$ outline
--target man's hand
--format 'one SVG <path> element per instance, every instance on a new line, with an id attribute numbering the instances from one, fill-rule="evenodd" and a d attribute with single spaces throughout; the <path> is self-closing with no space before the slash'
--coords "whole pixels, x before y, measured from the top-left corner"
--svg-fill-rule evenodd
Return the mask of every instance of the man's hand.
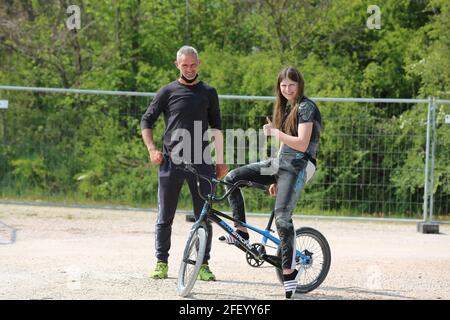
<path id="1" fill-rule="evenodd" d="M 156 149 L 149 149 L 150 160 L 152 164 L 157 165 L 161 164 L 161 163 L 163 159 L 163 153 Z"/>
<path id="2" fill-rule="evenodd" d="M 217 179 L 221 179 L 222 178 L 228 173 L 229 169 L 227 165 L 225 164 L 216 164 L 216 171 Z"/>
<path id="3" fill-rule="evenodd" d="M 272 197 L 275 197 L 277 194 L 277 184 L 271 184 L 269 188 L 269 192 Z"/>

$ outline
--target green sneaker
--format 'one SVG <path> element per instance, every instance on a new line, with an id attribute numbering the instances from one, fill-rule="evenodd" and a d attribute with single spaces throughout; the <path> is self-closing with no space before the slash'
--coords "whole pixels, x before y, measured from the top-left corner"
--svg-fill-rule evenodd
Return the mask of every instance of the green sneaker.
<path id="1" fill-rule="evenodd" d="M 164 279 L 168 278 L 168 263 L 160 261 L 157 262 L 157 263 L 154 271 L 150 273 L 150 277 L 154 279 Z"/>
<path id="2" fill-rule="evenodd" d="M 214 281 L 216 280 L 215 276 L 210 270 L 208 264 L 202 264 L 199 271 L 198 278 L 199 279 L 203 281 Z"/>

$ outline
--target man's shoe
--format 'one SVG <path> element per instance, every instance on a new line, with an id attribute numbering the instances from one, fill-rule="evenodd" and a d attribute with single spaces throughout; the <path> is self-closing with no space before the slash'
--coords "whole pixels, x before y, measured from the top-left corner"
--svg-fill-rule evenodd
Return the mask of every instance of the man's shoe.
<path id="1" fill-rule="evenodd" d="M 210 271 L 208 264 L 202 264 L 199 271 L 198 278 L 199 279 L 203 281 L 215 281 L 216 279 L 215 275 Z"/>
<path id="2" fill-rule="evenodd" d="M 150 273 L 150 277 L 154 279 L 164 279 L 168 278 L 168 263 L 160 261 L 157 262 L 157 263 L 154 271 Z"/>

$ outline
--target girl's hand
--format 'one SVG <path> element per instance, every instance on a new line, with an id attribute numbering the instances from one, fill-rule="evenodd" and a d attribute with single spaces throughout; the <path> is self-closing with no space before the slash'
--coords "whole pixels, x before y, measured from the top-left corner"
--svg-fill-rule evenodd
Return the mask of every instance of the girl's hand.
<path id="1" fill-rule="evenodd" d="M 269 192 L 272 197 L 275 197 L 277 194 L 277 184 L 271 184 L 269 188 Z"/>
<path id="2" fill-rule="evenodd" d="M 229 169 L 227 165 L 225 164 L 216 164 L 216 171 L 217 179 L 221 179 L 228 173 Z"/>
<path id="3" fill-rule="evenodd" d="M 267 136 L 277 136 L 278 132 L 278 129 L 274 128 L 272 123 L 268 117 L 266 117 L 267 123 L 263 127 L 264 134 Z"/>

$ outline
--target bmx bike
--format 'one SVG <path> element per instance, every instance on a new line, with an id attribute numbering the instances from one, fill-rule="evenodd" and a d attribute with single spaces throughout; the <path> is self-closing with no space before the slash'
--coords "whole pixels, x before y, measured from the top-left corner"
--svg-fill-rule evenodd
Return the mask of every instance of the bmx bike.
<path id="1" fill-rule="evenodd" d="M 199 195 L 205 202 L 200 215 L 191 228 L 185 247 L 178 275 L 177 288 L 178 294 L 183 297 L 189 295 L 195 283 L 204 258 L 207 240 L 207 229 L 206 224 L 207 220 L 215 223 L 236 240 L 234 245 L 245 253 L 247 263 L 253 267 L 259 267 L 266 262 L 275 267 L 278 280 L 283 284 L 281 261 L 280 239 L 271 234 L 275 232 L 271 229 L 274 218 L 273 209 L 268 222 L 264 230 L 238 220 L 217 210 L 213 209 L 213 203 L 222 201 L 238 187 L 252 187 L 267 190 L 266 186 L 254 182 L 242 180 L 232 184 L 207 176 L 198 173 L 194 166 L 185 163 L 183 170 L 190 172 L 196 176 Z M 301 273 L 296 290 L 297 293 L 306 293 L 315 289 L 326 279 L 331 263 L 331 254 L 329 245 L 325 237 L 318 231 L 309 227 L 303 227 L 295 230 L 296 254 L 296 269 Z M 230 226 L 222 218 L 233 221 L 262 236 L 261 243 L 251 243 L 243 238 Z M 226 193 L 219 197 L 215 195 L 215 184 L 224 184 L 230 187 Z M 209 183 L 211 192 L 207 195 L 203 195 L 200 189 L 200 178 Z M 266 252 L 268 247 L 276 249 L 276 255 L 271 255 Z M 269 241 L 276 247 L 268 246 Z"/>

